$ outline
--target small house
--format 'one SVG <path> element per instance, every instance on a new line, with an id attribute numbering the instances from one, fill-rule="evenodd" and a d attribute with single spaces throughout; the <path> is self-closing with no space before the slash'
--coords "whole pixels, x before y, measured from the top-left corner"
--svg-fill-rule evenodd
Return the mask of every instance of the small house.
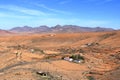
<path id="1" fill-rule="evenodd" d="M 40 71 L 39 71 L 35 73 L 39 74 L 37 75 L 43 76 L 47 76 L 47 73 Z"/>

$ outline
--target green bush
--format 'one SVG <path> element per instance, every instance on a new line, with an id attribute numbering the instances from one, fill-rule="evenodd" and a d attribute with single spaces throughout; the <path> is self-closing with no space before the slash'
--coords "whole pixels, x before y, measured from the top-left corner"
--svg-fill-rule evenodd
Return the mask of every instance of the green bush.
<path id="1" fill-rule="evenodd" d="M 79 53 L 84 53 L 84 50 L 80 49 L 79 48 Z"/>
<path id="2" fill-rule="evenodd" d="M 77 55 L 73 55 L 69 58 L 71 58 L 75 60 L 84 60 L 84 57 L 79 54 Z"/>
<path id="3" fill-rule="evenodd" d="M 40 53 L 44 54 L 44 51 L 38 48 L 34 48 L 35 53 L 36 52 L 40 52 Z"/>
<path id="4" fill-rule="evenodd" d="M 95 80 L 95 78 L 91 76 L 87 76 L 87 79 L 90 80 Z"/>

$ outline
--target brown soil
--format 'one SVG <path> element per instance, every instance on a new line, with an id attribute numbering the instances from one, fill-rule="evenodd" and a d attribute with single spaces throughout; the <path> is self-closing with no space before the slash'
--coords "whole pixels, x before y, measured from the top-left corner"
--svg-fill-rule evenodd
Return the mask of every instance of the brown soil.
<path id="1" fill-rule="evenodd" d="M 42 77 L 35 73 L 38 71 L 43 71 L 49 73 L 49 77 L 53 80 L 90 80 L 85 77 L 90 76 L 91 76 L 96 80 L 120 80 L 120 52 L 120 31 L 113 31 L 111 32 L 102 32 L 82 33 L 75 33 L 67 34 L 69 33 L 61 34 L 54 34 L 52 37 L 51 34 L 29 34 L 23 35 L 11 34 L 6 36 L 0 36 L 0 80 L 49 80 Z M 85 58 L 85 62 L 83 63 L 75 63 L 63 60 L 60 58 L 67 56 L 73 55 L 74 54 L 80 54 Z M 16 56 L 16 51 L 21 52 L 22 52 L 21 56 Z M 31 49 L 35 50 L 32 54 Z"/>

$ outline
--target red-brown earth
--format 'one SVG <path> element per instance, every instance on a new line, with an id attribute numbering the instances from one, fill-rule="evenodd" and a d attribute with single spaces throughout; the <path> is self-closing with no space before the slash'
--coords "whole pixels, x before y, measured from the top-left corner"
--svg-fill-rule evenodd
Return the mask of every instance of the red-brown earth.
<path id="1" fill-rule="evenodd" d="M 3 32 L 1 37 L 0 35 L 0 80 L 50 80 L 101 80 L 120 80 L 120 31 L 112 31 L 110 32 L 105 32 L 77 33 L 59 33 L 55 34 L 51 33 L 45 34 L 24 34 L 20 35 L 14 34 L 4 35 Z M 85 60 L 84 63 L 75 63 L 67 61 L 61 59 L 62 57 L 69 56 L 73 55 L 74 54 L 79 54 L 83 56 Z M 35 73 L 38 71 L 42 71 L 48 73 L 48 77 L 51 79 L 45 78 L 47 77 L 42 77 Z M 16 51 L 21 52 L 22 52 L 21 57 L 20 56 L 16 57 Z M 31 51 L 33 48 L 34 52 L 32 53 Z"/>

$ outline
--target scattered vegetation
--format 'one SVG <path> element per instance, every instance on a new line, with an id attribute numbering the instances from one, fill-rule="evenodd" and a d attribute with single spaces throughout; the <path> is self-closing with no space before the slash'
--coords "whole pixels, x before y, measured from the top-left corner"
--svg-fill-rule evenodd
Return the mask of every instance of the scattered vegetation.
<path id="1" fill-rule="evenodd" d="M 86 52 L 82 49 L 78 49 L 70 48 L 62 48 L 57 50 L 59 51 L 66 54 L 69 53 L 69 54 L 78 53 L 82 53 Z"/>
<path id="2" fill-rule="evenodd" d="M 87 79 L 90 80 L 94 80 L 96 79 L 92 76 L 87 76 Z"/>
<path id="3" fill-rule="evenodd" d="M 69 58 L 71 58 L 75 60 L 84 60 L 84 57 L 79 54 L 75 55 L 73 55 Z"/>
<path id="4" fill-rule="evenodd" d="M 49 73 L 51 72 L 44 72 L 38 73 L 39 72 L 36 73 L 37 75 L 38 80 L 62 80 L 62 76 L 55 76 L 54 74 L 54 76 Z"/>
<path id="5" fill-rule="evenodd" d="M 34 49 L 35 52 L 39 52 L 44 54 L 44 51 L 38 48 L 34 48 Z"/>
<path id="6" fill-rule="evenodd" d="M 33 48 L 29 50 L 31 51 L 29 52 L 35 53 L 39 53 L 44 54 L 45 52 L 41 49 L 37 48 Z"/>
<path id="7" fill-rule="evenodd" d="M 114 33 L 110 33 L 104 34 L 100 36 L 102 41 L 103 38 L 104 39 L 108 38 L 117 34 L 118 33 L 112 32 Z"/>
<path id="8" fill-rule="evenodd" d="M 28 49 L 28 47 L 24 45 L 15 45 L 13 46 L 7 46 L 7 48 L 11 48 L 19 50 L 22 49 Z"/>
<path id="9" fill-rule="evenodd" d="M 46 59 L 56 59 L 56 57 L 60 55 L 57 54 L 48 54 L 50 55 L 46 55 L 45 58 Z"/>

